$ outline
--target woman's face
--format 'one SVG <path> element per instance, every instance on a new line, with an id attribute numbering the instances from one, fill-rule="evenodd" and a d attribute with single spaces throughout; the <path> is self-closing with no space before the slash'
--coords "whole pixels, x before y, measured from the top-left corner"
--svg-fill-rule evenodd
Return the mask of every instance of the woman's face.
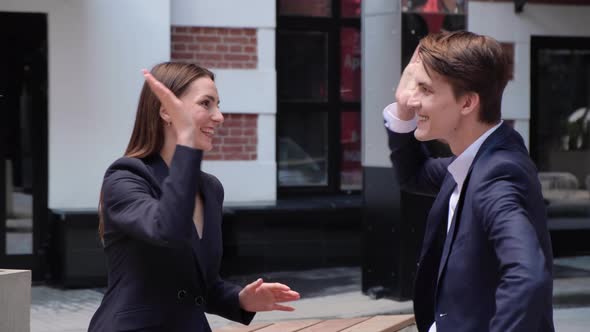
<path id="1" fill-rule="evenodd" d="M 195 148 L 210 151 L 213 147 L 212 143 L 216 128 L 223 124 L 224 118 L 219 108 L 219 97 L 215 82 L 208 77 L 202 77 L 193 81 L 185 92 L 180 98 L 186 105 L 192 105 L 189 109 L 196 128 L 195 141 Z"/>

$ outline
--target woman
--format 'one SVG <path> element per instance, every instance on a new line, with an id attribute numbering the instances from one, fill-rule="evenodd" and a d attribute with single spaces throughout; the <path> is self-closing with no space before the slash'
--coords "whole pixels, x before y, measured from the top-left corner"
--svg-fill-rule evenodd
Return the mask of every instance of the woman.
<path id="1" fill-rule="evenodd" d="M 242 289 L 221 279 L 218 275 L 222 249 L 221 223 L 222 215 L 223 187 L 216 177 L 200 171 L 202 151 L 210 150 L 215 131 L 223 122 L 214 76 L 210 71 L 192 64 L 163 63 L 154 67 L 152 73 L 144 71 L 146 81 L 141 92 L 134 128 L 125 156 L 114 162 L 106 171 L 101 194 L 99 231 L 104 244 L 108 265 L 108 287 L 102 302 L 90 323 L 89 331 L 211 331 L 204 312 L 218 314 L 226 318 L 246 324 L 253 320 L 254 312 L 274 310 L 293 311 L 293 308 L 278 303 L 299 299 L 299 294 L 279 283 L 264 283 L 261 278 Z"/>

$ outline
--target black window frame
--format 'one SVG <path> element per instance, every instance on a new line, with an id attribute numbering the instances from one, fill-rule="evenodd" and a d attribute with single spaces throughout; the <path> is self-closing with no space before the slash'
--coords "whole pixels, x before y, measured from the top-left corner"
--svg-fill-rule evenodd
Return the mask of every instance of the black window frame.
<path id="1" fill-rule="evenodd" d="M 276 142 L 277 170 L 279 159 L 279 129 L 281 112 L 327 112 L 328 120 L 328 150 L 327 185 L 321 186 L 306 186 L 280 187 L 277 171 L 277 192 L 278 198 L 285 198 L 294 196 L 315 195 L 358 195 L 363 189 L 351 190 L 342 190 L 340 176 L 342 157 L 342 152 L 340 148 L 341 120 L 341 113 L 348 112 L 357 112 L 361 114 L 361 96 L 358 102 L 346 102 L 341 100 L 341 32 L 343 28 L 353 27 L 361 31 L 361 17 L 341 17 L 341 0 L 331 0 L 332 15 L 328 17 L 286 16 L 280 16 L 280 0 L 276 0 L 276 13 L 277 21 L 275 59 L 279 58 L 280 47 L 281 43 L 279 36 L 281 31 L 298 31 L 321 32 L 327 33 L 328 39 L 328 97 L 326 102 L 298 101 L 280 101 L 280 82 L 277 82 L 277 129 Z M 282 69 L 277 61 L 276 67 L 277 73 Z"/>

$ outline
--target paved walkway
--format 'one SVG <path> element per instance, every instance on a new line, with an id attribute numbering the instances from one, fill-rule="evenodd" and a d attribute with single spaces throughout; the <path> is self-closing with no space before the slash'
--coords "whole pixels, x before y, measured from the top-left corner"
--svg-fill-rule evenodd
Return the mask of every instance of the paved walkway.
<path id="1" fill-rule="evenodd" d="M 85 332 L 89 322 L 102 297 L 100 292 L 92 290 L 58 290 L 43 286 L 33 288 L 33 302 L 31 310 L 31 332 Z M 261 313 L 256 316 L 254 322 L 261 322 L 294 319 L 321 318 L 344 318 L 364 316 L 369 315 L 407 313 L 411 312 L 411 303 L 386 300 L 373 300 L 356 292 L 350 292 L 336 295 L 319 297 L 301 300 L 293 305 L 298 309 L 292 313 Z M 590 325 L 590 307 L 558 308 L 554 310 L 556 331 L 563 332 L 587 332 Z M 213 328 L 225 326 L 231 322 L 214 315 L 207 315 Z"/>
<path id="2" fill-rule="evenodd" d="M 274 273 L 264 276 L 269 281 L 285 282 L 302 294 L 302 300 L 292 303 L 297 311 L 291 313 L 271 312 L 257 314 L 254 321 L 259 322 L 294 319 L 323 318 L 345 318 L 383 314 L 412 313 L 411 301 L 400 302 L 384 299 L 375 300 L 363 295 L 360 286 L 360 268 L 335 268 L 307 271 Z M 37 286 L 32 289 L 31 332 L 81 332 L 86 330 L 89 321 L 99 304 L 102 297 L 101 290 L 84 289 L 80 290 L 64 290 L 43 286 Z M 590 324 L 590 256 L 556 260 L 554 290 L 556 330 L 566 332 L 588 332 Z M 207 315 L 213 328 L 228 325 L 229 321 L 214 315 Z M 255 276 L 232 278 L 235 282 L 243 284 L 256 278 Z"/>

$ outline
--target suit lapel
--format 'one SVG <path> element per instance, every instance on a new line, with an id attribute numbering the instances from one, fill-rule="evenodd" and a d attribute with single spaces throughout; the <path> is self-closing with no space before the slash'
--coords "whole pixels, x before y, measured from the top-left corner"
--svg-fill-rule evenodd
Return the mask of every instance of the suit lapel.
<path id="1" fill-rule="evenodd" d="M 438 294 L 438 287 L 442 276 L 446 267 L 453 244 L 455 238 L 461 222 L 461 216 L 467 189 L 469 185 L 469 180 L 474 167 L 482 156 L 492 151 L 494 146 L 496 146 L 508 138 L 512 131 L 513 130 L 504 123 L 485 140 L 476 155 L 470 167 L 464 182 L 451 224 L 445 240 L 437 277 L 436 286 L 436 294 Z M 448 213 L 448 203 L 450 196 L 445 196 L 446 203 L 446 209 L 444 209 L 439 213 Z"/>
<path id="2" fill-rule="evenodd" d="M 438 195 L 434 202 L 428 215 L 424 241 L 421 257 L 421 262 L 431 248 L 437 237 L 437 232 L 440 227 L 445 227 L 448 214 L 449 199 L 456 185 L 449 173 L 444 180 Z"/>
<path id="3" fill-rule="evenodd" d="M 194 225 L 192 228 L 193 235 L 193 239 L 191 242 L 191 246 L 201 274 L 204 280 L 208 280 L 206 270 L 207 263 L 204 256 L 203 252 L 206 247 L 205 238 L 207 234 L 207 228 L 206 224 L 208 209 L 206 207 L 209 199 L 208 194 L 205 189 L 209 186 L 205 182 L 206 180 L 202 173 L 200 174 L 199 189 L 199 193 L 204 204 L 203 211 L 203 226 L 202 237 L 200 241 L 199 238 L 198 233 Z"/>
<path id="4" fill-rule="evenodd" d="M 146 160 L 146 164 L 151 168 L 154 175 L 158 182 L 158 192 L 161 193 L 161 185 L 169 174 L 169 168 L 159 154 L 153 156 Z M 207 280 L 205 271 L 206 263 L 204 260 L 202 246 L 198 238 L 197 232 L 194 226 L 191 227 L 193 234 L 193 238 L 190 244 L 196 263 L 197 263 L 200 276 L 204 282 Z M 207 181 L 201 172 L 199 184 L 200 191 L 205 206 L 208 196 L 204 189 L 208 187 L 203 181 Z M 206 214 L 208 209 L 204 209 L 204 217 L 206 220 Z M 203 240 L 205 235 L 205 222 L 203 229 Z"/>
<path id="5" fill-rule="evenodd" d="M 470 169 L 461 189 L 461 193 L 454 212 L 450 227 L 445 240 L 437 277 L 437 287 L 444 269 L 445 269 L 452 246 L 461 220 L 461 216 L 466 189 L 467 188 L 471 172 L 471 169 Z M 448 214 L 448 208 L 447 211 Z"/>
<path id="6" fill-rule="evenodd" d="M 204 281 L 209 279 L 205 278 L 207 277 L 205 266 L 206 268 L 206 262 L 204 261 L 203 250 L 203 244 L 197 239 L 193 239 L 191 242 L 191 246 L 194 256 L 195 260 L 197 263 L 199 268 L 198 269 Z M 193 235 L 197 237 L 196 231 L 197 230 L 193 230 Z"/>

